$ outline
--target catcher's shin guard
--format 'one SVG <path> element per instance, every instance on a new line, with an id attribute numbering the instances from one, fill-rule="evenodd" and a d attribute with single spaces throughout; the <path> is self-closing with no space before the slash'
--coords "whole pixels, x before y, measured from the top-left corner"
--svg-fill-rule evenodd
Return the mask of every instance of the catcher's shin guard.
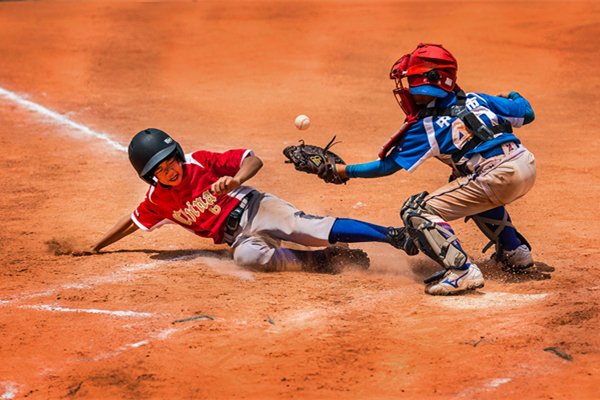
<path id="1" fill-rule="evenodd" d="M 423 191 L 422 193 L 409 197 L 402 207 L 400 215 L 406 227 L 408 235 L 412 238 L 414 242 L 423 253 L 446 269 L 461 269 L 465 266 L 468 259 L 466 253 L 462 250 L 458 244 L 458 240 L 454 233 L 438 225 L 426 217 L 428 215 L 436 215 L 436 212 L 427 205 L 424 200 L 428 193 Z"/>
<path id="2" fill-rule="evenodd" d="M 483 248 L 482 252 L 484 253 L 493 245 L 495 245 L 496 255 L 501 255 L 503 250 L 500 238 L 500 234 L 506 226 L 513 228 L 517 237 L 521 245 L 526 245 L 529 250 L 533 249 L 529 243 L 516 229 L 512 223 L 508 220 L 509 216 L 505 208 L 503 207 L 504 212 L 502 220 L 498 220 L 484 217 L 480 215 L 476 215 L 465 217 L 465 224 L 470 218 L 474 221 L 478 227 L 486 236 L 491 241 Z M 495 230 L 490 229 L 489 225 L 498 226 Z"/>
<path id="3" fill-rule="evenodd" d="M 508 211 L 502 206 L 503 215 L 501 220 L 492 218 L 485 217 L 479 214 L 464 218 L 466 223 L 470 218 L 475 222 L 478 227 L 486 236 L 491 241 L 482 249 L 483 254 L 493 245 L 495 245 L 495 252 L 490 258 L 504 265 L 504 269 L 509 270 L 521 270 L 533 266 L 533 261 L 529 252 L 528 262 L 521 265 L 521 263 L 514 264 L 514 260 L 511 260 L 510 253 L 506 251 L 503 247 L 500 235 L 506 227 L 512 228 L 520 245 L 524 245 L 528 248 L 524 250 L 516 250 L 523 252 L 531 251 L 532 248 L 528 241 L 519 233 L 509 219 Z"/>

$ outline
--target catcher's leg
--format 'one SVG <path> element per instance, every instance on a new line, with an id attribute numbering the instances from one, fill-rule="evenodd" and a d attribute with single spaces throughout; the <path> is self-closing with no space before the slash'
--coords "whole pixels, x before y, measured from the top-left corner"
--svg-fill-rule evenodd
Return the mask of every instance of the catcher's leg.
<path id="1" fill-rule="evenodd" d="M 492 258 L 504 264 L 506 268 L 522 270 L 533 266 L 534 262 L 531 253 L 531 247 L 527 240 L 516 230 L 505 207 L 499 207 L 465 218 L 465 223 L 468 219 L 472 219 L 483 233 L 491 240 L 484 248 L 483 252 L 487 251 L 492 245 L 495 245 L 495 252 Z"/>
<path id="2" fill-rule="evenodd" d="M 444 221 L 434 209 L 427 205 L 425 199 L 427 192 L 410 197 L 403 205 L 400 215 L 405 224 L 407 232 L 421 251 L 433 260 L 440 264 L 446 270 L 436 274 L 424 281 L 429 284 L 424 291 L 428 294 L 437 295 L 444 295 L 483 287 L 484 281 L 479 268 L 474 264 L 469 263 L 468 256 L 461 247 L 455 234 L 448 223 Z"/>

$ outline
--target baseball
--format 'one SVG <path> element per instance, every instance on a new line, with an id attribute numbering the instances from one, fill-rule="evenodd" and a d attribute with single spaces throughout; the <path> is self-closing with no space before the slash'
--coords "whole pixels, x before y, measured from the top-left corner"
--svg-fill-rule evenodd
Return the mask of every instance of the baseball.
<path id="1" fill-rule="evenodd" d="M 310 124 L 310 119 L 305 115 L 299 115 L 295 120 L 295 126 L 300 130 L 305 130 L 309 128 Z"/>

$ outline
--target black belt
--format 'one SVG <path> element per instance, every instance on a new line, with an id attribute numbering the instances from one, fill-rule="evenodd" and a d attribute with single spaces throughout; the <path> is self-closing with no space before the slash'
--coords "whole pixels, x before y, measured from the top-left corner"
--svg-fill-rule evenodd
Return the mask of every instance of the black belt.
<path id="1" fill-rule="evenodd" d="M 251 192 L 245 196 L 229 215 L 225 223 L 225 228 L 224 232 L 229 235 L 233 236 L 238 228 L 242 215 L 249 205 L 250 201 L 255 193 Z"/>

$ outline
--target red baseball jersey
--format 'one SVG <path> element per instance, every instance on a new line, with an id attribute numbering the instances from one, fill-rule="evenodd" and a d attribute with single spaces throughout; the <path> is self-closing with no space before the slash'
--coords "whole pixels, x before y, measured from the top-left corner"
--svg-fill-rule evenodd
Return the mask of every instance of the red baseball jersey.
<path id="1" fill-rule="evenodd" d="M 223 237 L 223 226 L 230 213 L 253 188 L 248 186 L 242 186 L 231 192 L 221 195 L 212 194 L 210 190 L 211 185 L 223 176 L 234 176 L 239 170 L 244 157 L 255 154 L 250 150 L 231 150 L 223 153 L 216 153 L 205 151 L 200 151 L 186 155 L 186 161 L 183 165 L 183 177 L 181 183 L 174 187 L 164 186 L 159 183 L 155 186 L 150 186 L 145 199 L 132 214 L 132 220 L 140 228 L 148 231 L 156 228 L 166 223 L 175 223 L 202 237 L 211 238 L 218 244 L 222 243 Z"/>

